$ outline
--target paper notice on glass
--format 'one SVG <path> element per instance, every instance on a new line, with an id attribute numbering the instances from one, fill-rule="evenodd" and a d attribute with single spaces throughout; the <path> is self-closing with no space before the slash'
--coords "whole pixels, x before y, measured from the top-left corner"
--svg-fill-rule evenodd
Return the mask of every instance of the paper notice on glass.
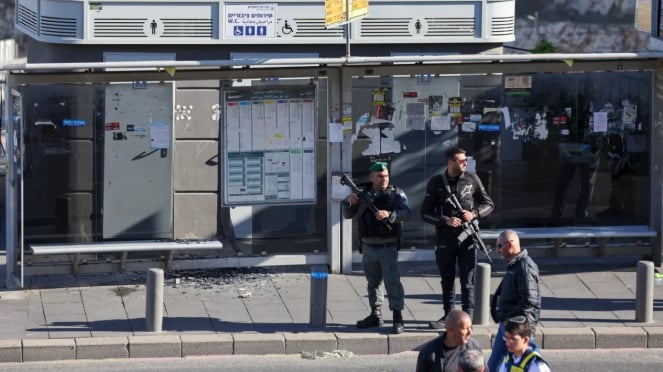
<path id="1" fill-rule="evenodd" d="M 450 124 L 451 118 L 449 115 L 445 115 L 441 116 L 436 115 L 431 117 L 431 130 L 450 130 L 451 128 Z"/>
<path id="2" fill-rule="evenodd" d="M 424 103 L 418 102 L 412 103 L 406 103 L 406 129 L 411 130 L 425 130 L 425 107 Z"/>
<path id="3" fill-rule="evenodd" d="M 477 124 L 474 122 L 468 121 L 470 122 L 463 122 L 461 128 L 462 131 L 465 132 L 475 132 L 476 130 Z"/>
<path id="4" fill-rule="evenodd" d="M 332 178 L 332 199 L 339 201 L 345 199 L 348 195 L 352 193 L 352 190 L 348 186 L 340 184 L 341 176 L 334 175 Z"/>
<path id="5" fill-rule="evenodd" d="M 476 173 L 476 159 L 470 156 L 471 157 L 467 157 L 467 166 L 466 171 L 473 172 L 471 173 Z"/>
<path id="6" fill-rule="evenodd" d="M 511 122 L 510 118 L 509 109 L 508 107 L 503 107 L 500 109 L 503 115 L 504 119 L 505 129 L 507 129 L 511 127 Z"/>
<path id="7" fill-rule="evenodd" d="M 167 123 L 157 122 L 152 122 L 150 126 L 150 141 L 152 149 L 166 149 L 170 147 L 170 127 Z"/>
<path id="8" fill-rule="evenodd" d="M 596 132 L 607 132 L 608 128 L 608 121 L 607 112 L 594 112 L 593 115 L 593 131 Z"/>
<path id="9" fill-rule="evenodd" d="M 342 143 L 343 141 L 343 124 L 341 123 L 329 123 L 329 142 L 332 143 Z"/>

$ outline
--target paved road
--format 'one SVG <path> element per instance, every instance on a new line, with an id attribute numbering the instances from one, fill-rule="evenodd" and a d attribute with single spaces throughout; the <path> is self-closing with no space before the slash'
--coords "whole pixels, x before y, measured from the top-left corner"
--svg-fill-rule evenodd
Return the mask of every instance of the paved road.
<path id="1" fill-rule="evenodd" d="M 88 371 L 246 371 L 328 372 L 355 371 L 391 371 L 396 372 L 415 371 L 417 352 L 405 352 L 391 355 L 370 355 L 312 360 L 304 359 L 297 355 L 233 356 L 214 356 L 190 358 L 140 359 L 126 360 L 34 362 L 35 363 L 14 363 L 0 364 L 0 371 L 29 371 L 58 372 L 64 370 L 71 372 Z M 658 371 L 663 363 L 663 354 L 660 350 L 634 349 L 620 349 L 618 350 L 583 350 L 545 351 L 544 354 L 555 372 L 586 372 Z"/>

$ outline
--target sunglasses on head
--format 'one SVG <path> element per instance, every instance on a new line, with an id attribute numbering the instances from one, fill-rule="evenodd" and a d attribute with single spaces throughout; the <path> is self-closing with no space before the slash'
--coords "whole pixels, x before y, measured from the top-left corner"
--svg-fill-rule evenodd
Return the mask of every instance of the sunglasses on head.
<path id="1" fill-rule="evenodd" d="M 515 316 L 508 319 L 509 322 L 519 324 L 523 324 L 527 322 L 527 320 L 526 316 L 520 315 L 519 316 Z"/>

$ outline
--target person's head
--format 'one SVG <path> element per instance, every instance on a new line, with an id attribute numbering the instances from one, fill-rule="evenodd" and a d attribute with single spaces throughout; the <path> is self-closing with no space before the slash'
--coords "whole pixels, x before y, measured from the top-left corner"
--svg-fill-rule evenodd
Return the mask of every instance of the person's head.
<path id="1" fill-rule="evenodd" d="M 374 162 L 369 168 L 370 173 L 369 175 L 369 179 L 371 182 L 374 190 L 385 190 L 389 185 L 389 174 L 388 167 L 387 163 L 383 162 Z"/>
<path id="2" fill-rule="evenodd" d="M 466 151 L 457 147 L 453 147 L 446 151 L 447 166 L 447 170 L 450 175 L 455 177 L 461 174 L 466 171 L 467 166 L 467 162 Z"/>
<path id="3" fill-rule="evenodd" d="M 531 335 L 531 327 L 525 316 L 517 316 L 507 320 L 505 327 L 504 341 L 509 352 L 514 353 L 517 355 L 521 355 L 526 351 L 529 346 L 529 342 Z"/>
<path id="4" fill-rule="evenodd" d="M 485 364 L 483 355 L 480 350 L 466 349 L 459 354 L 458 372 L 483 372 L 485 368 Z"/>
<path id="5" fill-rule="evenodd" d="M 445 325 L 446 334 L 444 342 L 448 346 L 454 347 L 468 343 L 472 333 L 472 322 L 469 314 L 461 310 L 454 309 L 446 316 Z"/>
<path id="6" fill-rule="evenodd" d="M 520 245 L 519 238 L 516 232 L 512 230 L 505 230 L 499 234 L 496 243 L 496 248 L 499 255 L 506 260 L 509 261 L 514 257 L 520 253 L 521 249 Z"/>

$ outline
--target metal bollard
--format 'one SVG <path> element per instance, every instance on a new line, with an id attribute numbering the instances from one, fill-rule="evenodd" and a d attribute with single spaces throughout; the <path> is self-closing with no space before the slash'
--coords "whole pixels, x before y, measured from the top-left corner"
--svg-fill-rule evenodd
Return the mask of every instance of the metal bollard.
<path id="1" fill-rule="evenodd" d="M 164 270 L 157 268 L 150 268 L 147 273 L 146 300 L 146 323 L 148 332 L 162 332 L 163 310 L 163 298 L 164 276 Z"/>
<path id="2" fill-rule="evenodd" d="M 636 314 L 635 318 L 636 322 L 648 323 L 653 321 L 654 268 L 653 262 L 649 261 L 639 261 L 637 265 L 636 280 Z"/>
<path id="3" fill-rule="evenodd" d="M 490 317 L 490 289 L 491 268 L 490 264 L 484 263 L 478 263 L 477 266 L 475 281 L 475 309 L 473 318 L 473 325 L 488 325 Z"/>
<path id="4" fill-rule="evenodd" d="M 327 300 L 327 285 L 328 273 L 327 266 L 319 265 L 311 266 L 310 307 L 310 325 L 316 327 L 326 327 Z"/>

